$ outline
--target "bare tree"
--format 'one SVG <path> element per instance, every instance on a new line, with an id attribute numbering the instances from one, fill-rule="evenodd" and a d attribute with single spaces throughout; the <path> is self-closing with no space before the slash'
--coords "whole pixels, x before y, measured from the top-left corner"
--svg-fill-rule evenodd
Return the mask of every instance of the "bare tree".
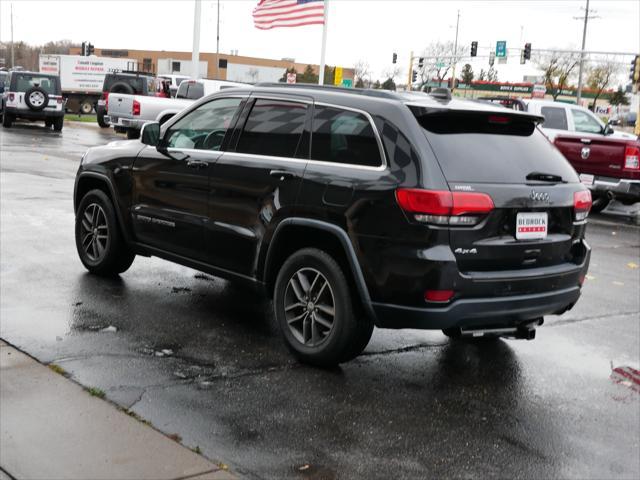
<path id="1" fill-rule="evenodd" d="M 553 52 L 540 56 L 537 61 L 537 66 L 543 73 L 544 82 L 548 92 L 552 95 L 554 100 L 559 96 L 562 90 L 566 88 L 569 84 L 570 79 L 574 76 L 577 66 L 579 65 L 580 57 L 579 53 L 557 52 Z"/>
<path id="2" fill-rule="evenodd" d="M 423 83 L 427 82 L 435 76 L 438 82 L 442 82 L 452 70 L 454 64 L 459 63 L 461 58 L 467 54 L 467 47 L 459 45 L 456 52 L 454 42 L 450 41 L 442 42 L 438 41 L 432 43 L 423 50 L 422 57 L 424 57 L 424 64 L 422 69 L 418 70 Z"/>
<path id="3" fill-rule="evenodd" d="M 620 70 L 618 65 L 614 62 L 606 59 L 605 61 L 588 69 L 587 85 L 591 89 L 595 91 L 595 96 L 593 100 L 591 108 L 595 111 L 595 106 L 598 99 L 602 93 L 610 84 L 612 80 Z"/>
<path id="4" fill-rule="evenodd" d="M 361 83 L 364 87 L 370 88 L 372 83 L 371 78 L 371 68 L 368 62 L 364 60 L 360 60 L 355 63 L 354 68 L 354 76 L 357 83 Z"/>
<path id="5" fill-rule="evenodd" d="M 386 68 L 383 72 L 383 76 L 387 79 L 396 80 L 396 78 L 400 76 L 402 72 L 402 68 L 398 65 L 394 65 L 394 66 Z"/>

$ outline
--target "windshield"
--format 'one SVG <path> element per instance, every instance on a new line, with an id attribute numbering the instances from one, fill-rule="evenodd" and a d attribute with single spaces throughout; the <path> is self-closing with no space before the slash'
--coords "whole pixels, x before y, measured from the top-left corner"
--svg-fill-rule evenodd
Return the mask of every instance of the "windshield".
<path id="1" fill-rule="evenodd" d="M 36 74 L 19 73 L 14 75 L 12 79 L 12 91 L 20 92 L 24 92 L 36 86 L 41 88 L 49 94 L 55 95 L 60 94 L 60 90 L 58 77 Z"/>
<path id="2" fill-rule="evenodd" d="M 493 183 L 525 183 L 530 172 L 541 172 L 559 177 L 564 181 L 572 182 L 577 181 L 577 176 L 567 161 L 536 127 L 534 119 L 523 116 L 516 116 L 508 112 L 503 113 L 441 112 L 421 115 L 414 111 L 436 156 L 446 178 L 450 182 Z"/>

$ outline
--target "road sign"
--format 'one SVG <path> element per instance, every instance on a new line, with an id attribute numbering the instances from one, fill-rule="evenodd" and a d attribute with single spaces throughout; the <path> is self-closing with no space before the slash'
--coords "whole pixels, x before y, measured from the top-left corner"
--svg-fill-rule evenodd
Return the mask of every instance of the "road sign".
<path id="1" fill-rule="evenodd" d="M 506 41 L 498 41 L 496 44 L 496 57 L 500 58 L 501 57 L 505 57 L 507 56 L 507 52 Z"/>
<path id="2" fill-rule="evenodd" d="M 296 73 L 287 73 L 286 83 L 289 84 L 295 84 L 296 82 L 296 77 L 297 77 Z"/>
<path id="3" fill-rule="evenodd" d="M 342 85 L 343 87 L 352 88 L 353 86 L 353 80 L 351 79 L 343 79 L 342 81 Z"/>
<path id="4" fill-rule="evenodd" d="M 340 85 L 342 84 L 343 76 L 343 68 L 341 67 L 335 67 L 334 80 L 334 85 Z"/>

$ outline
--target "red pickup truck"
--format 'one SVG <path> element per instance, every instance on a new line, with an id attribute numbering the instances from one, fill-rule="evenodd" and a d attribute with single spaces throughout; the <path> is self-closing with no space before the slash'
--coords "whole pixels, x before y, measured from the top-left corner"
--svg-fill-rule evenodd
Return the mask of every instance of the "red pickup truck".
<path id="1" fill-rule="evenodd" d="M 603 210 L 613 198 L 627 204 L 640 203 L 640 142 L 637 136 L 622 132 L 615 132 L 611 126 L 603 124 L 591 111 L 575 105 L 539 100 L 525 100 L 526 111 L 544 116 L 545 120 L 541 129 L 563 154 L 578 173 L 583 183 L 591 189 L 593 198 L 592 211 L 598 212 Z"/>

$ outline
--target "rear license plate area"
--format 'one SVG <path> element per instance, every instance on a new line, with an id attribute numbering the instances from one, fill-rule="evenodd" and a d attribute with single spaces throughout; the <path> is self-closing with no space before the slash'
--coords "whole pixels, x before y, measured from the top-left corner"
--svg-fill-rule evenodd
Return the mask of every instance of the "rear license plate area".
<path id="1" fill-rule="evenodd" d="M 548 231 L 548 212 L 521 212 L 516 215 L 516 239 L 520 240 L 543 239 L 547 237 Z"/>

